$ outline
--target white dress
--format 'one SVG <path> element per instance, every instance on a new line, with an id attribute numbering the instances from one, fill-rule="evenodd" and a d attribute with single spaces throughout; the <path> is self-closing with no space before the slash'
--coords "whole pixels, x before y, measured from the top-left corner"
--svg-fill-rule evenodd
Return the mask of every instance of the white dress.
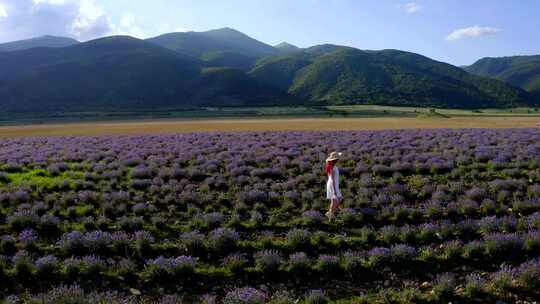
<path id="1" fill-rule="evenodd" d="M 342 196 L 339 187 L 339 170 L 337 166 L 333 166 L 333 174 L 334 178 L 332 179 L 331 175 L 327 182 L 327 187 L 326 185 L 327 193 L 327 199 L 337 198 L 341 198 Z M 335 186 L 335 193 L 334 191 L 333 182 Z"/>

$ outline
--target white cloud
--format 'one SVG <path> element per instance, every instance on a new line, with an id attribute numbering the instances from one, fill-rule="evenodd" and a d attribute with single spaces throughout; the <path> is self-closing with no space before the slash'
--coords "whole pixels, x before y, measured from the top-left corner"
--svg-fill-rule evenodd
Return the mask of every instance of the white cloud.
<path id="1" fill-rule="evenodd" d="M 0 0 L 0 42 L 4 42 L 46 35 L 69 36 L 84 41 L 109 35 L 127 35 L 142 38 L 146 38 L 167 32 L 180 31 L 185 31 L 185 28 L 164 23 L 142 26 L 139 18 L 129 12 L 122 13 L 119 19 L 113 22 L 109 13 L 94 0 Z"/>
<path id="2" fill-rule="evenodd" d="M 421 10 L 423 7 L 419 5 L 415 2 L 410 2 L 408 3 L 402 4 L 398 4 L 396 7 L 408 13 L 412 14 L 417 12 Z"/>
<path id="3" fill-rule="evenodd" d="M 51 35 L 68 36 L 76 38 L 80 40 L 86 40 L 106 35 L 112 32 L 114 26 L 106 12 L 92 0 L 0 0 L 0 5 L 5 13 L 3 18 L 0 18 L 0 41 L 6 41 L 34 37 L 44 35 Z"/>
<path id="4" fill-rule="evenodd" d="M 481 27 L 476 25 L 473 26 L 456 30 L 449 34 L 446 38 L 447 41 L 455 41 L 466 38 L 475 38 L 485 36 L 491 36 L 495 35 L 501 31 L 500 29 L 492 27 Z"/>
<path id="5" fill-rule="evenodd" d="M 174 30 L 174 32 L 185 32 L 189 31 L 184 27 L 180 26 L 178 28 L 177 26 Z"/>
<path id="6" fill-rule="evenodd" d="M 120 25 L 123 27 L 128 28 L 133 26 L 134 24 L 135 26 L 135 16 L 129 13 L 127 13 L 123 15 L 120 21 Z"/>
<path id="7" fill-rule="evenodd" d="M 148 34 L 139 27 L 137 19 L 133 14 L 129 13 L 124 13 L 120 19 L 119 24 L 114 26 L 113 35 L 127 35 L 136 37 L 141 38 L 147 38 Z"/>
<path id="8" fill-rule="evenodd" d="M 0 3 L 0 18 L 7 18 L 8 16 L 7 10 L 6 10 L 4 6 Z"/>

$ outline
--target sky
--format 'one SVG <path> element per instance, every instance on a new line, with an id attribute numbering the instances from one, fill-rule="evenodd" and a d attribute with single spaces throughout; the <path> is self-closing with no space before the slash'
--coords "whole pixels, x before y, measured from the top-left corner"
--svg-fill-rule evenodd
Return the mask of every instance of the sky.
<path id="1" fill-rule="evenodd" d="M 303 47 L 326 43 L 346 45 L 363 49 L 398 49 L 418 53 L 437 60 L 457 65 L 468 65 L 483 57 L 540 54 L 540 0 L 407 0 L 403 1 L 385 0 L 0 0 L 0 43 L 46 35 L 68 36 L 83 41 L 110 35 L 129 35 L 141 38 L 149 38 L 163 33 L 179 31 L 200 31 L 228 27 L 241 31 L 254 38 L 273 45 L 284 41 Z"/>

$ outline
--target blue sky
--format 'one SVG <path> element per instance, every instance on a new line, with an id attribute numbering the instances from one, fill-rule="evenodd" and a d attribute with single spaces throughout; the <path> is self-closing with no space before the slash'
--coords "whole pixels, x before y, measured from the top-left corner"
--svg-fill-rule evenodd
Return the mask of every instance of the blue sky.
<path id="1" fill-rule="evenodd" d="M 275 44 L 285 41 L 304 47 L 324 43 L 342 44 L 365 49 L 399 49 L 419 53 L 434 59 L 458 65 L 469 64 L 482 57 L 524 54 L 540 54 L 540 1 L 532 0 L 511 1 L 507 0 L 421 0 L 417 1 L 369 0 L 154 0 L 150 1 L 116 0 L 0 0 L 0 41 L 8 41 L 47 34 L 66 35 L 85 40 L 105 35 L 118 34 L 127 34 L 144 38 L 166 32 L 190 30 L 200 31 L 224 27 L 232 27 L 268 44 Z"/>

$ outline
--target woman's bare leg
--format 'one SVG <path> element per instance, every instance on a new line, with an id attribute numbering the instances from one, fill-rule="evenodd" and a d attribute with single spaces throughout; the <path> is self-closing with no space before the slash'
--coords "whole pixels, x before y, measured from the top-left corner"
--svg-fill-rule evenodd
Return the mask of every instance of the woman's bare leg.
<path id="1" fill-rule="evenodd" d="M 344 207 L 343 198 L 341 197 L 339 197 L 337 201 L 337 208 L 338 210 L 342 210 Z"/>
<path id="2" fill-rule="evenodd" d="M 334 214 L 335 215 L 337 211 L 339 204 L 339 199 L 332 199 L 331 202 L 330 208 L 330 212 Z"/>
<path id="3" fill-rule="evenodd" d="M 337 206 L 336 203 L 336 199 L 331 199 L 329 207 L 329 210 L 326 214 L 326 216 L 330 219 L 335 215 Z"/>

